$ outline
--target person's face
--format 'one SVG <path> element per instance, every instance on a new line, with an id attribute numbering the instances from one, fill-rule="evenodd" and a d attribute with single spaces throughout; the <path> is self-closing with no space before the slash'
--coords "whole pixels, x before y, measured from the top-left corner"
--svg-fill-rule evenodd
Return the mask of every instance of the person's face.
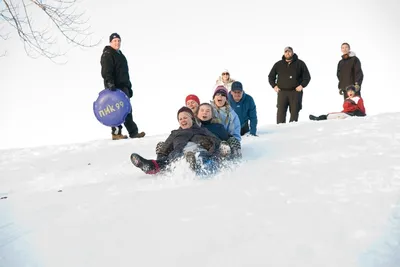
<path id="1" fill-rule="evenodd" d="M 114 38 L 110 43 L 110 45 L 113 49 L 118 50 L 120 49 L 121 44 L 121 40 L 118 38 Z"/>
<path id="2" fill-rule="evenodd" d="M 224 72 L 223 74 L 222 72 L 222 79 L 225 83 L 226 82 L 229 80 L 230 74 L 228 72 Z"/>
<path id="3" fill-rule="evenodd" d="M 192 127 L 193 123 L 192 117 L 186 112 L 180 112 L 178 116 L 179 124 L 182 129 L 187 129 Z"/>
<path id="4" fill-rule="evenodd" d="M 293 54 L 293 53 L 290 49 L 286 49 L 284 52 L 284 55 L 285 59 L 290 60 L 292 58 Z"/>
<path id="5" fill-rule="evenodd" d="M 347 92 L 347 96 L 350 97 L 354 97 L 355 96 L 355 92 L 352 90 L 348 90 Z"/>
<path id="6" fill-rule="evenodd" d="M 217 93 L 214 98 L 214 102 L 217 107 L 223 107 L 225 104 L 227 100 L 226 96 L 220 93 Z"/>
<path id="7" fill-rule="evenodd" d="M 202 105 L 204 106 L 200 106 L 197 117 L 201 120 L 203 121 L 207 121 L 211 119 L 212 117 L 212 112 L 211 107 L 207 105 Z"/>
<path id="8" fill-rule="evenodd" d="M 188 100 L 186 104 L 186 106 L 190 108 L 192 110 L 195 115 L 198 108 L 198 106 L 199 106 L 197 102 L 193 100 Z"/>
<path id="9" fill-rule="evenodd" d="M 241 100 L 243 95 L 243 91 L 239 90 L 234 90 L 236 91 L 231 91 L 232 96 L 235 101 L 235 102 L 239 102 Z"/>
<path id="10" fill-rule="evenodd" d="M 347 44 L 343 44 L 341 47 L 341 51 L 343 54 L 344 55 L 349 53 L 350 49 L 348 45 Z"/>

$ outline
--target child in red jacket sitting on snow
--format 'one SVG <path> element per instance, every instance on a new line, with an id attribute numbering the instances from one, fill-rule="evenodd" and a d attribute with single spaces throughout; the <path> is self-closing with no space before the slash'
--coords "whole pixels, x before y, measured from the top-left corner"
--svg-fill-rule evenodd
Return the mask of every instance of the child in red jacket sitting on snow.
<path id="1" fill-rule="evenodd" d="M 343 110 L 340 112 L 328 113 L 327 115 L 323 115 L 317 116 L 311 115 L 309 116 L 310 120 L 316 120 L 339 119 L 344 119 L 351 116 L 366 116 L 366 110 L 365 112 L 364 102 L 361 96 L 356 96 L 356 89 L 354 85 L 350 85 L 345 89 L 347 93 L 348 97 L 345 100 L 343 104 Z"/>

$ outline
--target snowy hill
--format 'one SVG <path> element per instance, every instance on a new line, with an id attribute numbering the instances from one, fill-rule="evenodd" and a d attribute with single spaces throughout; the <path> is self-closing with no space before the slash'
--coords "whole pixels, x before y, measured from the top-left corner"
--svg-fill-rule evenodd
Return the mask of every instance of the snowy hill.
<path id="1" fill-rule="evenodd" d="M 400 113 L 388 113 L 368 117 L 334 121 L 304 122 L 282 125 L 266 125 L 260 128 L 259 137 L 245 137 L 243 141 L 243 163 L 208 180 L 196 179 L 184 164 L 178 166 L 176 172 L 168 176 L 155 177 L 146 175 L 130 163 L 129 156 L 133 151 L 149 158 L 155 156 L 154 149 L 157 142 L 164 139 L 167 135 L 147 137 L 139 140 L 101 140 L 80 144 L 8 150 L 0 150 L 0 267 L 40 266 L 47 267 L 132 266 L 217 267 L 228 266 L 365 267 L 399 267 L 400 256 Z"/>

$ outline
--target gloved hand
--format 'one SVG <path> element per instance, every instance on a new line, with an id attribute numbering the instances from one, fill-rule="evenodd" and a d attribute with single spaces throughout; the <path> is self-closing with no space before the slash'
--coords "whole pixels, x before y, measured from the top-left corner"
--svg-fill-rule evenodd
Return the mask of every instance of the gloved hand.
<path id="1" fill-rule="evenodd" d="M 341 89 L 339 89 L 339 94 L 342 95 L 344 94 L 344 91 Z"/>
<path id="2" fill-rule="evenodd" d="M 360 90 L 360 85 L 356 82 L 354 86 L 356 90 L 356 92 L 359 92 Z"/>
<path id="3" fill-rule="evenodd" d="M 114 91 L 118 90 L 117 89 L 115 85 L 116 84 L 110 83 L 106 84 L 109 86 L 107 86 L 109 90 Z"/>
<path id="4" fill-rule="evenodd" d="M 214 145 L 212 141 L 210 139 L 206 138 L 204 138 L 201 142 L 200 140 L 200 145 L 208 151 L 213 150 Z"/>

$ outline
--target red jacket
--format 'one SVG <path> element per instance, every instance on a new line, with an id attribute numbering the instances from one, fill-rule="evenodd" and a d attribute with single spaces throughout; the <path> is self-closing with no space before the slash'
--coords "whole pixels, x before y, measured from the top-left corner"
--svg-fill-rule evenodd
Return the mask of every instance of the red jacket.
<path id="1" fill-rule="evenodd" d="M 348 113 L 353 113 L 357 111 L 357 110 L 361 111 L 364 116 L 366 113 L 364 105 L 363 100 L 360 96 L 354 96 L 356 97 L 348 98 L 346 99 L 343 104 L 343 111 L 341 112 Z"/>

